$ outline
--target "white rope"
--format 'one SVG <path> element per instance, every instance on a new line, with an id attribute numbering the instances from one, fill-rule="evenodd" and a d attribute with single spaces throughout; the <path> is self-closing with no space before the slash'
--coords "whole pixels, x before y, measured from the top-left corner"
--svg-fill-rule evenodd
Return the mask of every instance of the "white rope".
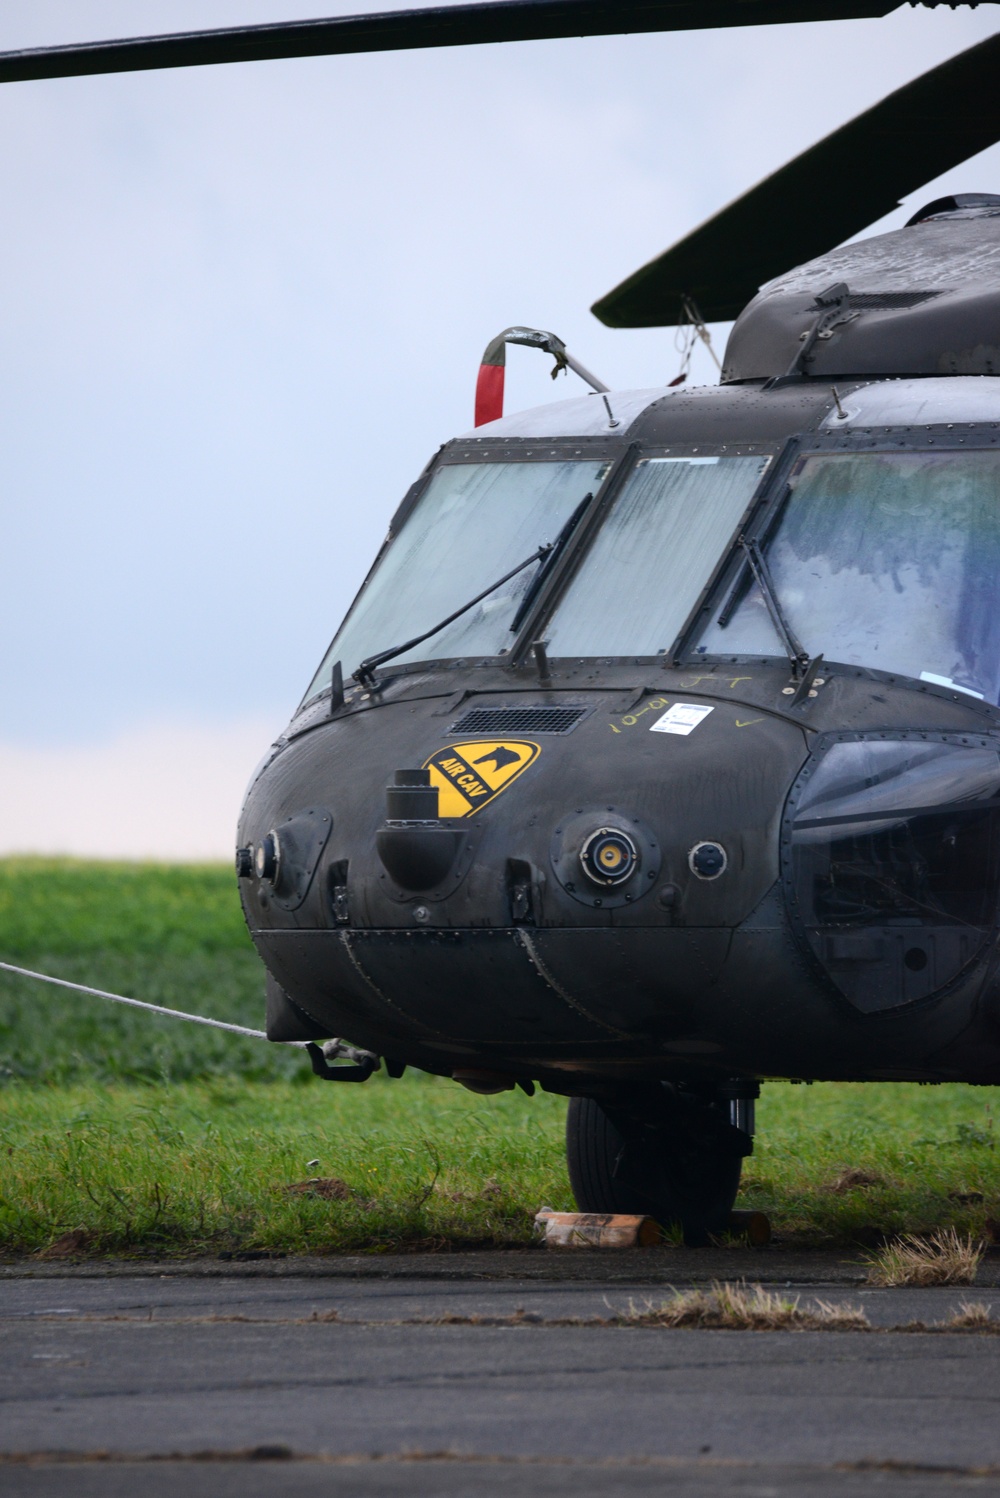
<path id="1" fill-rule="evenodd" d="M 176 1010 L 127 997 L 19 967 L 5 962 L 0 962 L 0 969 L 21 976 L 101 998 L 161 1015 L 200 1024 L 256 1039 L 267 1040 L 266 1032 Z M 304 1048 L 305 1042 L 293 1041 L 284 1043 Z"/>

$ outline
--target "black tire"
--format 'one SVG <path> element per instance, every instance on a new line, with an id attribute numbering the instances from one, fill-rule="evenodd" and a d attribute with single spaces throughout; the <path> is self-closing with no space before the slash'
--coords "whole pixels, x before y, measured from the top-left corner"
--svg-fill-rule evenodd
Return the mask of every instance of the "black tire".
<path id="1" fill-rule="evenodd" d="M 618 1213 L 630 1214 L 649 1212 L 649 1205 L 635 1191 L 617 1179 L 615 1169 L 624 1149 L 624 1140 L 600 1105 L 591 1098 L 575 1097 L 570 1099 L 566 1125 L 566 1155 L 571 1187 L 578 1208 L 583 1212 Z"/>
<path id="2" fill-rule="evenodd" d="M 708 1234 L 726 1232 L 738 1190 L 743 1158 L 739 1136 L 711 1105 L 685 1099 L 674 1088 L 663 1088 L 669 1106 L 655 1128 L 637 1130 L 627 1126 L 628 1139 L 606 1109 L 590 1097 L 570 1099 L 566 1133 L 567 1162 L 573 1195 L 581 1212 L 648 1213 L 664 1226 L 682 1226 L 686 1243 L 705 1243 Z"/>

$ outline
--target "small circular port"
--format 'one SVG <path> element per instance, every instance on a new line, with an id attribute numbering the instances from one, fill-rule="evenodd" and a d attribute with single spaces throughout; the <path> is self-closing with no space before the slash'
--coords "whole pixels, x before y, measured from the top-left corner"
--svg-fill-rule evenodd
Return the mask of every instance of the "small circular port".
<path id="1" fill-rule="evenodd" d="M 636 845 L 628 834 L 618 829 L 605 827 L 597 830 L 584 842 L 579 855 L 584 872 L 591 881 L 606 886 L 620 885 L 628 880 L 639 866 L 639 853 Z"/>
<path id="2" fill-rule="evenodd" d="M 719 844 L 713 841 L 703 841 L 696 844 L 690 851 L 688 857 L 689 866 L 698 879 L 712 880 L 718 877 L 725 871 L 728 861 L 725 849 Z"/>
<path id="3" fill-rule="evenodd" d="M 259 880 L 270 884 L 276 883 L 280 861 L 280 850 L 277 834 L 271 829 L 254 849 L 254 870 Z"/>

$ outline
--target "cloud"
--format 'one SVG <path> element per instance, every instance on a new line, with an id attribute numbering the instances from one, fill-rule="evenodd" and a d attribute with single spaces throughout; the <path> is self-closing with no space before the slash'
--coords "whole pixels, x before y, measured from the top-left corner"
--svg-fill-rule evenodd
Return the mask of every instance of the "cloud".
<path id="1" fill-rule="evenodd" d="M 83 857 L 179 860 L 232 860 L 238 813 L 251 772 L 274 736 L 274 725 L 248 721 L 215 726 L 165 721 L 140 727 L 100 743 L 29 748 L 0 743 L 0 853 L 70 854 Z"/>

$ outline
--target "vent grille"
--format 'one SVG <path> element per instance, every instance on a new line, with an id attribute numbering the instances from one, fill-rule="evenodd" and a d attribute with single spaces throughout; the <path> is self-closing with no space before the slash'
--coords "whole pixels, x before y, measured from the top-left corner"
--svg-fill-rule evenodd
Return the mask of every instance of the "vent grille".
<path id="1" fill-rule="evenodd" d="M 941 295 L 939 290 L 913 290 L 911 291 L 856 293 L 849 294 L 848 303 L 851 308 L 859 310 L 880 310 L 905 309 L 922 304 Z"/>
<path id="2" fill-rule="evenodd" d="M 569 732 L 587 712 L 587 708 L 575 707 L 528 706 L 518 707 L 470 709 L 453 724 L 449 731 L 476 734 L 499 734 L 540 733 L 560 734 Z"/>

